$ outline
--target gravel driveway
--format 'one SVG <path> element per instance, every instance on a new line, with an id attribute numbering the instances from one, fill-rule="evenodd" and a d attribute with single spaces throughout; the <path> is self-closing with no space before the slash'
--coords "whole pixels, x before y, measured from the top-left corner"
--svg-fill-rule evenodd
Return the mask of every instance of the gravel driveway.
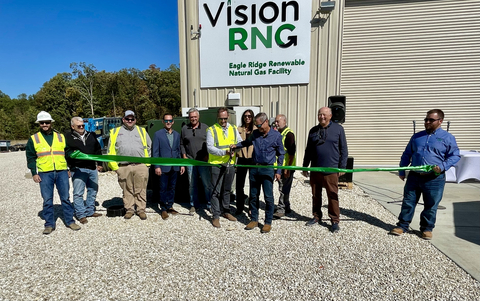
<path id="1" fill-rule="evenodd" d="M 0 259 L 0 300 L 480 300 L 480 284 L 429 243 L 412 234 L 395 237 L 386 234 L 397 218 L 357 187 L 340 191 L 341 232 L 333 234 L 325 226 L 305 227 L 311 215 L 311 189 L 300 174 L 296 172 L 291 197 L 293 214 L 273 222 L 271 234 L 261 234 L 259 229 L 248 231 L 242 230 L 249 219 L 245 215 L 236 222 L 230 222 L 222 218 L 220 230 L 211 226 L 209 214 L 202 212 L 194 216 L 187 215 L 188 209 L 180 204 L 173 205 L 181 214 L 163 221 L 155 209 L 147 206 L 148 219 L 142 222 L 136 215 L 130 220 L 106 217 L 90 218 L 80 231 L 73 231 L 65 227 L 59 216 L 56 230 L 50 235 L 42 235 L 44 222 L 41 218 L 42 202 L 38 185 L 25 175 L 28 171 L 24 152 L 0 153 L 1 184 Z M 114 173 L 101 173 L 99 178 L 100 184 L 98 212 L 105 213 L 105 206 L 120 201 L 121 191 Z M 56 194 L 55 199 L 56 209 L 61 205 Z M 260 215 L 263 224 L 263 209 Z M 324 207 L 324 216 L 328 216 Z"/>

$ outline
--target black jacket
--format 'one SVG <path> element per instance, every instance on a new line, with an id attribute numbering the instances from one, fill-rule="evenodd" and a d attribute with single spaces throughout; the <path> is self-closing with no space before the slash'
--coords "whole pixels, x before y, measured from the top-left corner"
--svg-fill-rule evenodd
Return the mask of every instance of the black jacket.
<path id="1" fill-rule="evenodd" d="M 77 167 L 80 168 L 96 169 L 96 165 L 101 165 L 101 162 L 98 162 L 90 160 L 86 160 L 74 159 L 69 156 L 75 151 L 78 150 L 85 154 L 89 154 L 102 155 L 101 147 L 93 132 L 85 132 L 85 144 L 82 140 L 77 132 L 72 130 L 65 133 L 66 145 L 66 157 L 69 168 Z"/>

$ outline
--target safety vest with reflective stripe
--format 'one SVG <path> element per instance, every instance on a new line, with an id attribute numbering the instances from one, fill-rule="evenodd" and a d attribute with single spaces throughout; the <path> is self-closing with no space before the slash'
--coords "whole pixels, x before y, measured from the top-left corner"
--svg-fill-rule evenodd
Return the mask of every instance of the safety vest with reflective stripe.
<path id="1" fill-rule="evenodd" d="M 118 127 L 111 130 L 110 131 L 110 146 L 108 154 L 111 155 L 116 155 L 116 150 L 115 146 L 118 135 L 121 127 Z M 137 126 L 135 126 L 138 132 L 141 139 L 144 151 L 145 156 L 146 158 L 150 157 L 148 153 L 148 146 L 146 136 L 146 132 L 145 128 Z M 109 162 L 108 165 L 113 171 L 117 170 L 119 168 L 117 162 Z M 150 166 L 150 163 L 145 165 Z"/>
<path id="2" fill-rule="evenodd" d="M 283 166 L 286 166 L 290 159 L 290 155 L 289 155 L 285 146 L 285 140 L 288 133 L 290 133 L 294 134 L 294 133 L 290 128 L 286 127 L 282 132 L 281 134 L 282 138 L 282 143 L 284 147 L 285 151 L 284 161 L 283 162 Z M 295 153 L 293 161 L 291 166 L 296 166 L 296 153 Z"/>
<path id="3" fill-rule="evenodd" d="M 33 142 L 37 157 L 36 164 L 39 172 L 48 172 L 56 170 L 67 170 L 67 163 L 65 157 L 65 151 L 66 144 L 64 135 L 59 133 L 55 132 L 53 134 L 52 146 L 49 145 L 43 136 L 40 132 L 39 132 L 31 136 Z"/>
<path id="4" fill-rule="evenodd" d="M 229 124 L 231 125 L 228 128 L 228 138 L 225 134 L 222 127 L 217 123 L 207 129 L 211 132 L 214 142 L 214 147 L 225 151 L 229 150 L 231 144 L 237 144 L 237 126 Z M 219 156 L 215 155 L 209 153 L 208 163 L 215 164 L 224 164 L 229 162 L 230 155 Z M 230 161 L 231 164 L 234 164 L 235 160 L 235 154 Z"/>

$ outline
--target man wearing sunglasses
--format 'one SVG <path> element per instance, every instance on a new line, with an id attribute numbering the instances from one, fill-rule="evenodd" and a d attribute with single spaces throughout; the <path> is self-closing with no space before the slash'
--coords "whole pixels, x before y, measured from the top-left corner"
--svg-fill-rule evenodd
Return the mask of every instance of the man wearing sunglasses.
<path id="1" fill-rule="evenodd" d="M 257 130 L 252 132 L 248 139 L 244 141 L 231 146 L 231 148 L 238 148 L 247 147 L 253 144 L 253 160 L 256 166 L 273 166 L 276 161 L 279 167 L 283 165 L 284 157 L 285 153 L 282 141 L 282 137 L 280 133 L 272 129 L 269 124 L 267 115 L 263 112 L 255 115 L 255 126 Z M 274 210 L 273 181 L 280 181 L 282 169 L 275 170 L 272 168 L 259 167 L 257 168 L 251 168 L 249 176 L 250 184 L 250 196 L 251 222 L 245 228 L 245 230 L 252 230 L 258 226 L 259 212 L 259 196 L 260 190 L 263 186 L 264 198 L 266 203 L 265 216 L 265 223 L 261 230 L 261 233 L 267 233 L 271 231 L 271 226 L 273 218 Z"/>
<path id="2" fill-rule="evenodd" d="M 304 157 L 303 166 L 334 168 L 346 168 L 348 156 L 348 151 L 346 138 L 344 130 L 342 126 L 331 121 L 332 115 L 331 108 L 323 107 L 318 112 L 318 118 L 319 124 L 310 129 L 308 136 Z M 306 177 L 310 176 L 310 183 L 312 190 L 312 208 L 313 218 L 305 225 L 310 226 L 314 226 L 322 223 L 322 188 L 324 187 L 326 191 L 328 200 L 328 212 L 331 222 L 331 232 L 338 232 L 340 229 L 339 225 L 340 219 L 340 211 L 338 193 L 338 178 L 343 173 L 319 172 L 311 172 L 303 171 L 303 175 Z"/>
<path id="3" fill-rule="evenodd" d="M 226 107 L 218 108 L 217 115 L 217 123 L 207 129 L 207 148 L 209 155 L 208 163 L 220 165 L 223 167 L 211 166 L 211 185 L 212 189 L 211 204 L 211 211 L 213 216 L 212 225 L 217 228 L 221 227 L 219 220 L 220 215 L 231 221 L 237 220 L 230 212 L 230 202 L 232 185 L 236 169 L 232 166 L 235 162 L 235 153 L 230 149 L 230 145 L 243 141 L 235 125 L 228 123 L 229 113 Z"/>
<path id="4" fill-rule="evenodd" d="M 78 230 L 82 228 L 75 223 L 73 218 L 74 212 L 74 207 L 69 198 L 69 179 L 68 168 L 65 156 L 65 152 L 66 144 L 64 135 L 57 132 L 52 129 L 52 124 L 54 121 L 49 113 L 42 111 L 37 116 L 36 122 L 40 127 L 40 131 L 30 137 L 27 143 L 26 150 L 27 165 L 30 170 L 35 183 L 39 183 L 41 193 L 43 200 L 43 209 L 42 214 L 45 221 L 45 227 L 43 233 L 47 235 L 53 232 L 56 226 L 53 201 L 54 192 L 55 185 L 60 198 L 63 211 L 64 221 L 67 226 L 73 230 Z"/>
<path id="5" fill-rule="evenodd" d="M 179 170 L 181 175 L 185 172 L 185 167 L 173 166 L 165 166 L 155 165 L 155 173 L 159 178 L 159 187 L 161 214 L 162 219 L 167 219 L 169 214 L 176 215 L 179 213 L 173 208 L 173 206 L 175 195 L 175 190 L 177 179 L 177 174 Z M 180 158 L 181 151 L 180 148 L 180 134 L 172 129 L 173 123 L 174 125 L 173 115 L 167 112 L 163 117 L 164 128 L 157 131 L 155 134 L 153 142 L 152 157 L 171 158 Z"/>
<path id="6" fill-rule="evenodd" d="M 150 164 L 137 163 L 125 161 L 119 162 L 109 162 L 108 164 L 111 169 L 117 173 L 119 184 L 123 191 L 123 200 L 126 211 L 124 218 L 129 220 L 135 213 L 135 206 L 137 215 L 143 220 L 148 219 L 145 212 L 146 204 L 146 195 Z M 113 155 L 139 157 L 151 157 L 151 140 L 145 129 L 136 125 L 136 117 L 134 111 L 128 110 L 124 114 L 122 126 L 115 128 L 110 131 L 110 137 L 108 145 L 108 154 Z"/>
<path id="7" fill-rule="evenodd" d="M 67 149 L 66 147 L 67 161 L 71 173 L 73 188 L 73 199 L 76 217 L 80 223 L 85 224 L 88 222 L 87 217 L 98 217 L 103 215 L 95 212 L 95 202 L 98 189 L 98 171 L 103 171 L 102 163 L 97 161 L 73 159 L 69 156 L 75 151 L 78 150 L 85 154 L 102 155 L 100 144 L 96 138 L 94 133 L 86 131 L 83 119 L 80 117 L 73 117 L 71 120 L 71 130 L 65 133 Z M 87 192 L 85 200 L 84 198 L 85 188 Z"/>
<path id="8" fill-rule="evenodd" d="M 207 132 L 208 126 L 204 123 L 200 123 L 200 113 L 195 107 L 188 110 L 188 116 L 190 122 L 182 127 L 181 134 L 180 145 L 182 157 L 186 159 L 192 159 L 200 161 L 208 162 L 208 154 L 206 142 Z M 204 188 L 205 196 L 207 203 L 207 208 L 210 209 L 211 185 L 210 167 L 206 166 L 187 166 L 189 184 L 190 204 L 190 209 L 189 214 L 193 215 L 200 206 L 198 188 L 199 181 L 201 180 Z"/>
<path id="9" fill-rule="evenodd" d="M 437 208 L 442 198 L 446 179 L 445 176 L 445 171 L 456 164 L 460 159 L 459 150 L 453 135 L 443 130 L 441 126 L 444 119 L 444 112 L 438 109 L 434 109 L 427 112 L 424 122 L 425 130 L 414 134 L 411 138 L 402 155 L 399 167 L 429 165 L 434 165 L 433 171 L 426 173 L 422 172 L 410 171 L 405 185 L 401 211 L 399 215 L 397 227 L 388 232 L 392 235 L 399 236 L 408 231 L 409 227 L 414 215 L 415 209 L 421 194 L 423 195 L 424 208 L 420 216 L 420 229 L 423 239 L 428 240 L 433 238 L 432 232 L 435 225 Z M 399 177 L 403 182 L 405 179 L 405 171 L 399 171 Z"/>

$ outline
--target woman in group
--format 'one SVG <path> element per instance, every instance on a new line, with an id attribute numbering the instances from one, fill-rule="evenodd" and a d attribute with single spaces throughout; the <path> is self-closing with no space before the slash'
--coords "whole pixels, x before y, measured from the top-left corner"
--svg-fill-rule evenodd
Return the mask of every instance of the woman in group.
<path id="1" fill-rule="evenodd" d="M 248 195 L 245 195 L 244 191 L 245 181 L 248 170 L 248 168 L 241 167 L 237 167 L 236 172 L 236 203 L 237 209 L 235 213 L 237 215 L 242 214 L 244 209 L 245 204 L 245 200 L 248 199 Z M 247 140 L 252 133 L 254 128 L 254 114 L 252 110 L 249 109 L 243 112 L 242 119 L 242 123 L 240 127 L 238 127 L 238 131 L 243 140 Z M 237 164 L 242 165 L 253 165 L 253 159 L 252 157 L 253 153 L 253 145 L 246 148 L 241 148 L 237 154 Z"/>

